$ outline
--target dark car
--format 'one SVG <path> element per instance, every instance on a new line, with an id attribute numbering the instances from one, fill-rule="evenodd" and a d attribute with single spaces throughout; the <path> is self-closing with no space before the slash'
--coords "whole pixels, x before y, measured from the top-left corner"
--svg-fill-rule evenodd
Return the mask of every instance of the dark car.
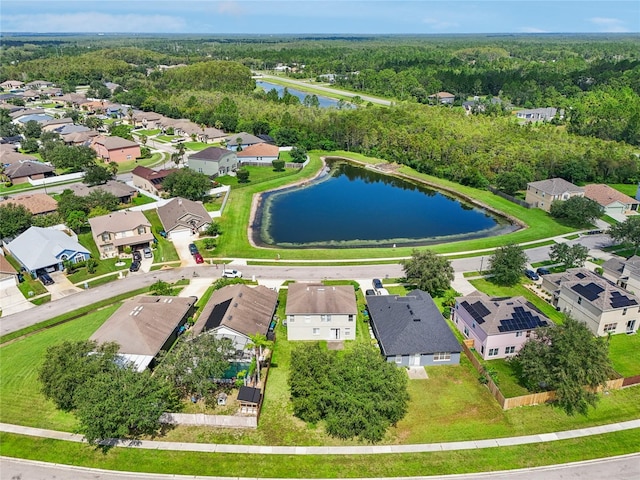
<path id="1" fill-rule="evenodd" d="M 140 262 L 142 258 L 140 251 L 136 250 L 134 250 L 132 256 L 133 254 L 133 260 L 137 262 Z"/>
<path id="2" fill-rule="evenodd" d="M 140 268 L 141 264 L 140 261 L 136 261 L 134 260 L 131 265 L 129 270 L 131 271 L 129 272 L 137 272 Z"/>
<path id="3" fill-rule="evenodd" d="M 373 287 L 376 289 L 384 288 L 383 287 L 383 285 L 380 279 L 374 278 L 372 282 Z"/>
<path id="4" fill-rule="evenodd" d="M 368 296 L 375 296 L 376 294 L 375 290 L 371 289 L 367 289 L 365 292 L 365 295 Z"/>
<path id="5" fill-rule="evenodd" d="M 39 277 L 40 281 L 44 284 L 43 285 L 47 286 L 51 285 L 55 283 L 53 279 L 46 273 L 43 273 L 39 275 Z"/>
<path id="6" fill-rule="evenodd" d="M 191 254 L 191 255 L 195 255 L 199 253 L 199 252 L 195 244 L 192 243 L 188 245 L 189 250 Z"/>
<path id="7" fill-rule="evenodd" d="M 550 270 L 544 267 L 539 267 L 541 268 L 537 268 L 536 273 L 539 275 L 547 275 L 551 274 Z"/>
<path id="8" fill-rule="evenodd" d="M 530 279 L 535 281 L 540 279 L 537 273 L 532 270 L 527 269 L 527 270 L 524 271 L 525 276 Z"/>

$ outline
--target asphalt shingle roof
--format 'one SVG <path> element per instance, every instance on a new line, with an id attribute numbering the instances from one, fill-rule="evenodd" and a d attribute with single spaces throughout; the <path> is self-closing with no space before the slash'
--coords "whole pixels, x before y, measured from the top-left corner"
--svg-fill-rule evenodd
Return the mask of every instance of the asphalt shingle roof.
<path id="1" fill-rule="evenodd" d="M 553 196 L 560 195 L 566 192 L 584 192 L 584 189 L 573 184 L 561 178 L 554 178 L 528 183 L 529 186 Z"/>

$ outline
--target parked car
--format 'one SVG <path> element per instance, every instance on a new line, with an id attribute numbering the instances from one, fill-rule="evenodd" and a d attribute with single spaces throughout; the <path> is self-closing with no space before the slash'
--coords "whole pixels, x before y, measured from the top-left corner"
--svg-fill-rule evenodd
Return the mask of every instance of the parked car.
<path id="1" fill-rule="evenodd" d="M 372 289 L 368 289 L 365 291 L 365 295 L 368 296 L 374 296 L 376 295 L 376 291 Z"/>
<path id="2" fill-rule="evenodd" d="M 133 260 L 138 262 L 141 261 L 142 257 L 140 251 L 136 250 L 132 252 Z"/>
<path id="3" fill-rule="evenodd" d="M 43 273 L 39 275 L 39 278 L 43 285 L 47 286 L 51 285 L 55 283 L 53 279 L 51 278 L 49 274 L 45 273 Z"/>
<path id="4" fill-rule="evenodd" d="M 539 276 L 537 273 L 532 270 L 528 269 L 527 268 L 524 272 L 525 276 L 530 279 L 534 281 L 535 281 L 539 280 Z"/>
<path id="5" fill-rule="evenodd" d="M 140 269 L 141 263 L 140 265 L 140 261 L 136 261 L 134 260 L 131 265 L 129 270 L 131 271 L 129 272 L 136 272 Z"/>
<path id="6" fill-rule="evenodd" d="M 373 287 L 376 289 L 383 288 L 383 285 L 381 280 L 376 278 L 374 278 L 372 282 Z"/>
<path id="7" fill-rule="evenodd" d="M 232 270 L 224 270 L 222 274 L 223 277 L 230 278 L 240 278 L 242 277 L 242 273 L 241 272 L 234 269 Z"/>
<path id="8" fill-rule="evenodd" d="M 551 274 L 550 270 L 544 267 L 539 267 L 538 269 L 537 267 L 536 273 L 539 275 L 547 275 Z"/>
<path id="9" fill-rule="evenodd" d="M 153 256 L 152 250 L 148 247 L 145 247 L 143 250 L 144 259 L 145 258 L 152 258 Z"/>
<path id="10" fill-rule="evenodd" d="M 194 256 L 194 258 L 197 264 L 201 264 L 204 263 L 204 260 L 201 254 L 200 253 L 196 253 Z"/>
<path id="11" fill-rule="evenodd" d="M 199 252 L 196 245 L 192 243 L 188 245 L 189 250 L 191 254 L 191 255 L 195 255 L 199 253 Z"/>

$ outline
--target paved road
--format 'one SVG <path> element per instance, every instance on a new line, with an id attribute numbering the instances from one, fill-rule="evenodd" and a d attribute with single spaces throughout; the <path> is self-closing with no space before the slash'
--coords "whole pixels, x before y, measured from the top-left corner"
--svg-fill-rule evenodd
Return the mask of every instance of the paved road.
<path id="1" fill-rule="evenodd" d="M 604 478 L 619 480 L 637 480 L 640 476 L 640 454 L 624 456 L 546 467 L 487 473 L 421 477 L 411 477 L 411 480 L 433 480 L 437 479 L 448 480 L 567 480 L 573 479 L 586 480 L 600 480 Z M 58 480 L 63 479 L 86 480 L 128 480 L 135 478 L 150 480 L 211 480 L 215 479 L 220 480 L 237 480 L 238 477 L 214 477 L 152 474 L 125 472 L 118 472 L 61 465 L 4 457 L 0 457 L 0 480 Z"/>

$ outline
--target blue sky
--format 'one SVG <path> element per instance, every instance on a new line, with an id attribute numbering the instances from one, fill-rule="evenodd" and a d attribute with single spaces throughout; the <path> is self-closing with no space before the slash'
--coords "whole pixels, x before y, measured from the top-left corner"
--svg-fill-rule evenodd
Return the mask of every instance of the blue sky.
<path id="1" fill-rule="evenodd" d="M 444 1 L 410 0 L 327 1 L 321 0 L 233 0 L 227 1 L 205 0 L 118 0 L 86 1 L 60 0 L 39 1 L 33 0 L 1 0 L 0 32 L 187 33 L 228 34 L 437 34 L 460 33 L 569 33 L 640 32 L 640 0 L 609 1 L 571 0 L 548 1 L 531 0 L 487 1 L 452 0 Z"/>

